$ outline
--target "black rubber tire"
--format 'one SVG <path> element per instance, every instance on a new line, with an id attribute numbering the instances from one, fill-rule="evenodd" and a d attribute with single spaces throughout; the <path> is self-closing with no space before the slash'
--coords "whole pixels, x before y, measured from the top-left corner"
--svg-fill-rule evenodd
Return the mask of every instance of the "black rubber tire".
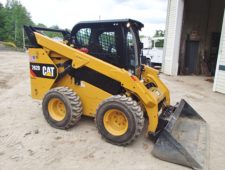
<path id="1" fill-rule="evenodd" d="M 127 145 L 134 141 L 141 133 L 143 129 L 144 125 L 144 121 L 143 112 L 139 104 L 130 97 L 126 97 L 125 95 L 121 96 L 122 95 L 117 95 L 109 98 L 103 101 L 97 109 L 96 120 L 97 127 L 99 132 L 106 141 L 113 144 L 118 145 L 123 145 L 121 146 Z M 105 112 L 111 109 L 117 109 L 121 111 L 125 114 L 128 121 L 128 129 L 126 133 L 120 136 L 115 136 L 108 132 L 104 126 L 103 120 Z"/>
<path id="2" fill-rule="evenodd" d="M 82 113 L 82 104 L 79 97 L 73 90 L 68 88 L 69 87 L 58 87 L 52 89 L 47 92 L 43 100 L 42 105 L 43 113 L 46 120 L 52 127 L 60 129 L 68 129 L 72 127 L 80 120 Z M 60 121 L 57 121 L 52 118 L 49 113 L 48 109 L 48 105 L 49 101 L 53 98 L 57 98 L 61 100 L 64 104 L 66 108 L 66 114 L 64 119 Z"/>

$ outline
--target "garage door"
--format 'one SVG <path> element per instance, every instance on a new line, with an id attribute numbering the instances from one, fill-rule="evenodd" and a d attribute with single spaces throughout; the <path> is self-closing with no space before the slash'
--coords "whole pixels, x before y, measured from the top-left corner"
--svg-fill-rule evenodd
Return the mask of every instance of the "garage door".
<path id="1" fill-rule="evenodd" d="M 215 79 L 214 84 L 213 90 L 219 92 L 224 93 L 225 95 L 225 12 L 224 14 L 223 25 L 221 33 L 220 46 L 218 56 L 216 71 Z"/>

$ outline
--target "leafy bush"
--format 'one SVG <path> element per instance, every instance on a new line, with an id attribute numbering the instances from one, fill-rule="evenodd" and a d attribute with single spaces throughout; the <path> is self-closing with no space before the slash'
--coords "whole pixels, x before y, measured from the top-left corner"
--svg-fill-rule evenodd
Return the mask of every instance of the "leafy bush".
<path id="1" fill-rule="evenodd" d="M 4 46 L 16 48 L 18 47 L 12 42 L 0 42 L 0 44 L 4 45 Z"/>

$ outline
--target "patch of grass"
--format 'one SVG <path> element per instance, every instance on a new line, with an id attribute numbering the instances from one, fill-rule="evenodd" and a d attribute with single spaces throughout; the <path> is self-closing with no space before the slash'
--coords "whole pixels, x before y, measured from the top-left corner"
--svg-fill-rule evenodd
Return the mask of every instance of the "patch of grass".
<path id="1" fill-rule="evenodd" d="M 0 44 L 5 45 L 3 46 L 16 48 L 18 47 L 12 42 L 6 42 L 0 41 Z"/>

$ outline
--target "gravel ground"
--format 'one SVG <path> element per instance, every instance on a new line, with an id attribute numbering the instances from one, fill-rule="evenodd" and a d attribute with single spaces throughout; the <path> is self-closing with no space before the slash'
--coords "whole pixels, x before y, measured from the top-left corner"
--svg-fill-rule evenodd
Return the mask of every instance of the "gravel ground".
<path id="1" fill-rule="evenodd" d="M 126 147 L 118 147 L 105 142 L 98 133 L 93 119 L 89 118 L 83 118 L 75 127 L 68 131 L 57 130 L 49 126 L 44 119 L 41 108 L 41 102 L 31 99 L 30 94 L 29 69 L 27 53 L 0 51 L 0 124 L 0 170 L 17 169 L 97 169 L 106 169 L 110 170 L 114 169 L 129 170 L 156 170 L 160 169 L 175 170 L 179 170 L 190 169 L 178 165 L 162 161 L 153 157 L 150 153 L 153 147 L 153 142 L 148 139 L 144 133 L 133 143 Z M 225 149 L 224 145 L 225 137 L 225 95 L 212 92 L 212 83 L 205 81 L 206 77 L 192 76 L 181 76 L 175 77 L 171 76 L 161 75 L 162 80 L 166 83 L 171 92 L 172 104 L 174 104 L 182 98 L 186 99 L 201 115 L 209 123 L 210 155 L 209 162 L 210 164 L 209 168 L 213 170 L 222 170 L 225 166 Z"/>

